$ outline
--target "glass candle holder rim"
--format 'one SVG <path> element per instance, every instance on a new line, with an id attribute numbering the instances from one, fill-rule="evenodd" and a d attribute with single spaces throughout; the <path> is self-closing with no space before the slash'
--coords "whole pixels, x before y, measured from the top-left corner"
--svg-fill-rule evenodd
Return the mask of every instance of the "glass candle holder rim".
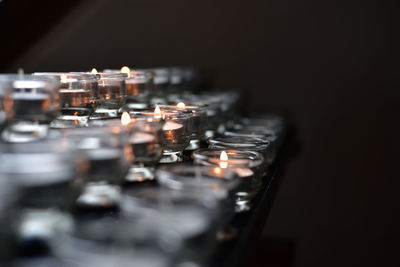
<path id="1" fill-rule="evenodd" d="M 196 163 L 196 161 L 212 166 L 219 166 L 218 162 L 210 162 L 209 160 L 210 158 L 219 159 L 222 152 L 225 151 L 228 156 L 227 162 L 229 163 L 229 159 L 245 159 L 249 162 L 244 162 L 240 164 L 235 164 L 234 167 L 248 167 L 252 168 L 257 167 L 262 164 L 264 160 L 264 156 L 260 153 L 255 151 L 237 150 L 233 149 L 213 148 L 204 148 L 196 150 L 192 153 L 192 157 Z M 207 153 L 210 154 L 212 155 L 207 155 Z"/>
<path id="2" fill-rule="evenodd" d="M 160 108 L 176 110 L 180 111 L 189 110 L 195 112 L 206 112 L 208 107 L 207 105 L 201 105 L 193 104 L 189 102 L 181 101 L 177 102 L 179 103 L 171 104 L 162 104 L 156 105 Z M 185 106 L 184 108 L 180 108 L 176 105 L 181 102 L 185 104 Z M 155 105 L 151 106 L 155 108 Z"/>
<path id="3" fill-rule="evenodd" d="M 150 79 L 153 77 L 151 72 L 145 70 L 141 70 L 131 69 L 128 73 L 122 72 L 120 71 L 122 70 L 114 69 L 104 69 L 102 73 L 118 73 L 116 74 L 123 73 L 127 75 L 126 80 L 137 78 L 135 77 L 139 76 L 139 78 L 142 74 L 144 77 L 145 78 Z"/>
<path id="4" fill-rule="evenodd" d="M 234 136 L 253 137 L 264 139 L 268 141 L 273 142 L 278 138 L 277 134 L 273 131 L 269 129 L 266 129 L 265 132 L 259 131 L 261 132 L 252 131 L 250 130 L 246 131 L 246 129 L 242 129 L 244 130 L 229 130 L 224 132 L 224 135 L 227 136 Z"/>
<path id="5" fill-rule="evenodd" d="M 149 111 L 142 110 L 138 111 L 130 111 L 129 113 L 134 119 L 136 115 L 137 116 L 147 116 L 148 118 L 161 119 L 165 120 L 174 119 L 189 119 L 192 115 L 194 113 L 190 112 L 163 112 L 161 109 L 161 113 L 155 113 L 154 110 L 150 109 L 152 110 L 149 109 Z"/>
<path id="6" fill-rule="evenodd" d="M 259 146 L 265 147 L 269 146 L 270 142 L 270 141 L 255 137 L 243 136 L 223 136 L 219 137 L 211 137 L 207 139 L 207 143 L 211 145 L 219 145 L 237 147 L 246 148 L 261 147 Z M 241 140 L 236 140 L 239 139 Z"/>
<path id="7" fill-rule="evenodd" d="M 88 74 L 93 75 L 98 79 L 96 80 L 110 80 L 125 81 L 128 75 L 125 73 L 120 72 L 118 73 L 96 72 L 98 73 L 84 72 L 72 72 L 70 73 L 75 73 L 80 74 L 80 73 L 84 74 Z"/>
<path id="8" fill-rule="evenodd" d="M 203 189 L 208 188 L 212 188 L 215 183 L 219 183 L 225 187 L 228 191 L 232 189 L 239 184 L 239 177 L 236 172 L 228 168 L 222 168 L 213 166 L 191 165 L 178 166 L 162 166 L 156 170 L 157 181 L 166 186 L 173 189 L 194 188 Z"/>
<path id="9" fill-rule="evenodd" d="M 77 82 L 97 82 L 97 79 L 95 75 L 90 73 L 67 72 L 66 72 L 36 72 L 32 74 L 35 76 L 55 77 L 61 83 L 65 83 L 62 81 L 63 77 L 61 76 L 65 75 L 66 81 L 65 80 L 66 83 Z"/>
<path id="10" fill-rule="evenodd" d="M 55 78 L 46 76 L 47 77 L 34 76 L 36 75 L 30 74 L 0 74 L 0 83 L 7 83 L 7 82 L 11 83 L 12 88 L 15 89 L 21 88 L 42 89 L 55 88 L 59 85 L 59 81 Z"/>

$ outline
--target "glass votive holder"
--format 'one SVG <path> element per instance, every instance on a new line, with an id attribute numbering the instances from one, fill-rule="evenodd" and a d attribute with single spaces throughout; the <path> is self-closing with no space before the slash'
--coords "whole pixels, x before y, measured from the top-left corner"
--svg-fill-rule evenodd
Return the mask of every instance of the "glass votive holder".
<path id="1" fill-rule="evenodd" d="M 85 157 L 71 149 L 71 145 L 63 139 L 59 139 L 49 140 L 47 139 L 34 142 L 24 143 L 5 143 L 1 144 L 0 163 L 0 173 L 5 175 L 15 181 L 21 192 L 21 196 L 18 202 L 21 207 L 30 208 L 52 208 L 65 209 L 69 210 L 73 208 L 73 204 L 80 193 L 87 178 L 88 162 Z"/>
<path id="2" fill-rule="evenodd" d="M 114 118 L 118 117 L 118 113 L 120 108 L 124 105 L 125 101 L 126 91 L 125 80 L 127 77 L 126 73 L 114 73 L 95 73 L 98 80 L 98 96 L 97 105 L 95 110 L 90 117 L 91 120 L 98 119 L 103 119 Z"/>
<path id="3" fill-rule="evenodd" d="M 12 110 L 13 118 L 7 128 L 3 133 L 3 140 L 10 142 L 26 142 L 46 137 L 48 129 L 48 125 L 57 115 L 60 108 L 60 105 L 57 80 L 46 77 L 40 77 L 29 75 L 1 75 L 1 79 L 6 80 L 6 79 L 11 80 L 13 92 L 12 94 L 13 106 Z"/>
<path id="4" fill-rule="evenodd" d="M 250 117 L 241 118 L 239 125 L 235 125 L 235 129 L 244 129 L 254 131 L 263 131 L 265 130 L 274 131 L 277 136 L 280 137 L 284 135 L 285 133 L 286 124 L 285 120 L 282 116 L 271 114 L 254 114 Z"/>
<path id="5" fill-rule="evenodd" d="M 135 69 L 138 71 L 144 71 L 152 74 L 153 78 L 153 83 L 152 96 L 150 100 L 150 104 L 157 104 L 166 103 L 167 101 L 167 91 L 169 87 L 169 69 L 164 67 L 155 67 L 157 68 L 143 69 Z"/>
<path id="6" fill-rule="evenodd" d="M 161 109 L 157 106 L 155 110 L 141 111 L 131 111 L 130 113 L 133 118 L 138 117 L 144 117 L 148 121 L 165 121 L 164 125 L 162 126 L 163 138 L 161 145 L 163 149 L 163 156 L 160 161 L 162 163 L 166 163 L 181 162 L 183 159 L 183 151 L 188 145 L 193 132 L 192 126 L 190 120 L 192 113 L 186 112 L 180 112 L 164 110 Z"/>
<path id="7" fill-rule="evenodd" d="M 205 166 L 179 165 L 173 165 L 171 166 L 165 166 L 158 168 L 156 172 L 157 180 L 160 184 L 169 188 L 193 192 L 202 192 L 213 195 L 219 199 L 227 198 L 228 194 L 238 185 L 240 181 L 234 171 L 225 168 Z"/>
<path id="8" fill-rule="evenodd" d="M 135 118 L 130 116 L 127 112 L 124 112 L 120 121 L 119 119 L 99 120 L 92 121 L 90 124 L 91 127 L 102 127 L 109 130 L 111 133 L 122 135 L 123 140 L 127 156 L 127 161 L 129 164 L 129 170 L 125 178 L 125 182 L 142 182 L 152 180 L 154 179 L 154 169 L 162 155 L 162 149 L 161 145 L 163 138 L 163 134 L 162 127 L 165 121 L 147 121 L 145 116 L 136 115 Z M 124 120 L 126 125 L 120 124 Z"/>
<path id="9" fill-rule="evenodd" d="M 4 174 L 0 174 L 0 249 L 0 262 L 2 263 L 14 257 L 16 250 L 15 241 L 15 237 L 13 233 L 15 222 L 14 217 L 16 210 L 16 201 L 19 197 L 21 193 L 19 189 L 16 185 L 15 181 Z"/>
<path id="10" fill-rule="evenodd" d="M 192 156 L 195 164 L 209 166 L 214 166 L 224 170 L 229 169 L 234 171 L 241 178 L 239 187 L 235 192 L 235 201 L 236 203 L 235 212 L 241 212 L 247 211 L 251 208 L 250 203 L 251 199 L 258 193 L 262 186 L 262 165 L 264 158 L 261 153 L 248 151 L 228 149 L 227 150 L 217 149 L 201 149 L 193 152 Z"/>
<path id="11" fill-rule="evenodd" d="M 206 110 L 207 123 L 206 124 L 206 131 L 203 137 L 205 142 L 206 138 L 213 137 L 217 133 L 222 120 L 221 119 L 222 115 L 221 110 L 220 103 L 210 96 L 205 95 L 191 94 L 186 94 L 185 98 L 181 99 L 185 104 L 192 105 L 204 107 Z"/>
<path id="12" fill-rule="evenodd" d="M 97 77 L 93 74 L 77 73 L 55 73 L 50 72 L 46 73 L 34 73 L 33 75 L 38 76 L 53 77 L 57 79 L 60 85 L 58 90 L 60 98 L 61 108 L 60 114 L 57 119 L 51 123 L 51 127 L 57 128 L 83 127 L 87 126 L 90 114 L 92 113 L 95 107 L 97 99 L 98 85 Z"/>
<path id="13" fill-rule="evenodd" d="M 219 137 L 212 137 L 207 140 L 209 148 L 226 149 L 231 149 L 251 151 L 258 152 L 264 155 L 265 161 L 266 166 L 272 159 L 272 152 L 270 148 L 270 141 L 264 138 L 253 137 L 247 136 L 221 136 Z"/>
<path id="14" fill-rule="evenodd" d="M 12 86 L 12 82 L 0 75 L 0 133 L 5 128 L 7 124 L 13 116 L 13 104 L 12 93 L 13 91 Z"/>
<path id="15" fill-rule="evenodd" d="M 141 266 L 164 267 L 170 266 L 170 259 L 159 249 L 155 246 L 155 233 L 151 231 L 151 227 L 143 223 L 151 222 L 137 217 L 131 220 L 123 219 L 118 219 L 113 216 L 93 216 L 85 218 L 77 218 L 72 226 L 68 229 L 61 229 L 57 231 L 55 236 L 52 240 L 52 251 L 57 260 L 64 266 L 79 267 L 96 266 L 103 267 L 126 266 Z M 157 220 L 153 215 L 150 219 Z M 144 214 L 143 217 L 150 218 Z M 147 230 L 139 232 L 139 230 Z"/>
<path id="16" fill-rule="evenodd" d="M 128 144 L 123 143 L 120 136 L 112 133 L 103 128 L 88 127 L 90 128 L 73 129 L 65 130 L 64 133 L 65 138 L 74 144 L 75 148 L 85 155 L 89 161 L 88 178 L 88 183 L 85 185 L 84 190 L 77 200 L 76 203 L 78 209 L 105 209 L 116 208 L 119 203 L 121 191 L 119 187 L 123 182 L 129 166 L 126 157 L 126 149 L 129 149 Z"/>
<path id="17" fill-rule="evenodd" d="M 278 147 L 278 137 L 275 133 L 274 131 L 266 129 L 255 130 L 251 130 L 243 129 L 241 130 L 234 130 L 230 131 L 230 130 L 224 132 L 224 136 L 228 136 L 247 137 L 264 139 L 270 142 L 269 149 L 270 150 L 269 157 L 266 158 L 268 164 L 271 164 L 275 159 L 279 148 Z"/>
<path id="18" fill-rule="evenodd" d="M 103 72 L 110 73 L 118 73 L 122 72 L 128 74 L 125 80 L 126 94 L 125 104 L 122 108 L 123 111 L 127 111 L 130 109 L 142 108 L 146 108 L 149 106 L 150 96 L 152 95 L 152 91 L 154 87 L 153 78 L 153 73 L 149 71 L 145 71 L 131 70 L 125 67 L 120 70 L 115 70 L 107 69 Z"/>
<path id="19" fill-rule="evenodd" d="M 200 148 L 200 142 L 204 137 L 207 127 L 207 106 L 203 105 L 186 104 L 183 102 L 178 102 L 178 103 L 166 105 L 159 105 L 160 109 L 167 110 L 174 112 L 185 112 L 191 114 L 190 119 L 190 127 L 192 130 L 192 136 L 189 145 L 184 149 L 191 151 Z"/>
<path id="20" fill-rule="evenodd" d="M 158 246 L 167 253 L 174 261 L 174 267 L 179 262 L 186 260 L 198 260 L 206 258 L 207 253 L 213 252 L 212 245 L 215 239 L 215 234 L 218 228 L 220 220 L 216 219 L 223 215 L 221 212 L 221 208 L 212 194 L 204 194 L 204 192 L 185 192 L 181 190 L 172 190 L 162 187 L 140 188 L 125 191 L 121 207 L 121 217 L 129 219 L 139 218 L 143 222 L 144 229 L 136 229 L 143 233 L 150 230 L 158 235 L 157 240 Z M 153 215 L 156 219 L 152 219 Z"/>

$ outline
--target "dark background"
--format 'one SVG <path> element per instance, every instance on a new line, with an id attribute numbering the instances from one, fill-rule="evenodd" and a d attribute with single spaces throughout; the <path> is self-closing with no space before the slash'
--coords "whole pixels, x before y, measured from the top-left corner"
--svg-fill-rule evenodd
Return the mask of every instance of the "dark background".
<path id="1" fill-rule="evenodd" d="M 399 253 L 400 249 L 399 180 L 398 168 L 400 99 L 399 14 L 398 1 L 361 1 L 283 0 L 247 1 L 241 0 L 219 1 L 150 0 L 144 1 L 104 0 L 66 1 L 38 1 L 4 0 L 0 4 L 1 39 L 0 46 L 0 71 L 13 73 L 21 66 L 26 72 L 41 71 L 74 71 L 120 67 L 125 65 L 142 67 L 164 65 L 194 65 L 215 74 L 212 81 L 216 87 L 226 88 L 233 87 L 242 88 L 246 93 L 248 110 L 284 109 L 289 111 L 296 125 L 302 148 L 301 154 L 290 163 L 254 258 L 265 261 L 255 266 L 400 266 Z"/>

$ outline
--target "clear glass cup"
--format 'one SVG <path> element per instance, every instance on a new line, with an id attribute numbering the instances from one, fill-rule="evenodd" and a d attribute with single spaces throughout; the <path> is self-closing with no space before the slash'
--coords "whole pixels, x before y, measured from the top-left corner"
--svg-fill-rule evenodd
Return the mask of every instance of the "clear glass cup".
<path id="1" fill-rule="evenodd" d="M 38 76 L 53 77 L 57 79 L 60 85 L 58 90 L 61 104 L 61 112 L 57 119 L 52 122 L 51 125 L 54 128 L 86 127 L 90 116 L 94 109 L 96 104 L 98 91 L 98 85 L 97 78 L 94 74 L 76 73 L 53 73 L 50 72 L 46 73 L 34 73 L 33 75 Z"/>
<path id="2" fill-rule="evenodd" d="M 234 171 L 226 168 L 203 166 L 194 166 L 177 165 L 173 166 L 163 166 L 157 169 L 156 173 L 158 182 L 162 185 L 172 189 L 177 189 L 192 192 L 201 191 L 207 194 L 211 194 L 220 199 L 226 198 L 231 190 L 233 190 L 239 183 L 238 178 Z"/>
<path id="3" fill-rule="evenodd" d="M 65 266 L 78 267 L 96 266 L 103 267 L 126 266 L 135 266 L 166 267 L 170 266 L 170 259 L 155 245 L 157 238 L 156 233 L 150 225 L 152 221 L 157 221 L 159 217 L 145 215 L 141 213 L 142 217 L 118 218 L 111 216 L 105 216 L 81 217 L 76 219 L 70 229 L 61 229 L 57 231 L 55 236 L 52 240 L 52 251 L 56 258 Z"/>
<path id="4" fill-rule="evenodd" d="M 136 229 L 143 233 L 151 232 L 157 236 L 156 241 L 159 247 L 168 254 L 173 261 L 173 266 L 176 266 L 180 262 L 191 260 L 202 260 L 211 253 L 214 252 L 213 247 L 216 232 L 221 221 L 218 218 L 224 215 L 222 211 L 222 207 L 212 194 L 204 194 L 204 191 L 192 192 L 157 187 L 145 188 L 134 188 L 125 192 L 121 207 L 122 217 L 128 218 L 128 221 L 137 218 L 144 222 L 141 228 L 137 227 Z M 150 218 L 154 216 L 154 220 Z"/>
<path id="5" fill-rule="evenodd" d="M 3 133 L 3 140 L 11 142 L 25 142 L 46 137 L 48 129 L 48 124 L 54 119 L 55 119 L 60 109 L 60 100 L 58 90 L 58 80 L 47 77 L 40 77 L 29 75 L 18 75 L 1 75 L 1 80 L 11 80 L 13 92 L 12 91 L 13 106 L 12 110 L 13 118 L 7 128 Z"/>
<path id="6" fill-rule="evenodd" d="M 14 180 L 9 178 L 6 174 L 0 174 L 0 249 L 0 263 L 4 262 L 14 257 L 16 253 L 15 241 L 15 237 L 13 234 L 15 222 L 14 217 L 16 210 L 16 202 L 20 196 L 20 192 L 21 193 Z"/>
<path id="7" fill-rule="evenodd" d="M 261 189 L 262 185 L 263 164 L 264 158 L 261 153 L 249 151 L 229 149 L 201 149 L 193 152 L 192 156 L 195 164 L 218 167 L 222 169 L 230 169 L 235 172 L 241 179 L 240 185 L 235 193 L 236 199 L 236 206 L 235 208 L 236 212 L 241 212 L 248 211 L 251 207 L 250 202 L 259 191 Z M 222 158 L 224 152 L 226 157 Z"/>
<path id="8" fill-rule="evenodd" d="M 124 106 L 122 107 L 122 111 L 127 111 L 130 109 L 141 108 L 145 108 L 149 107 L 150 96 L 152 95 L 154 86 L 153 77 L 153 73 L 149 71 L 143 70 L 144 71 L 136 70 L 131 70 L 125 74 L 128 74 L 125 81 L 126 93 L 126 97 Z M 107 69 L 103 71 L 106 73 L 121 73 L 121 70 Z"/>
<path id="9" fill-rule="evenodd" d="M 0 76 L 0 133 L 7 125 L 10 120 L 13 116 L 13 107 L 12 90 L 13 92 L 12 86 L 12 82 L 10 81 L 6 78 L 4 80 L 4 76 Z"/>
<path id="10" fill-rule="evenodd" d="M 275 133 L 274 131 L 266 129 L 254 130 L 240 129 L 242 130 L 234 130 L 230 131 L 230 130 L 224 132 L 224 136 L 228 136 L 247 137 L 264 139 L 270 142 L 269 148 L 271 152 L 267 154 L 270 156 L 266 158 L 268 164 L 272 164 L 275 159 L 279 148 L 278 147 L 278 137 Z"/>
<path id="11" fill-rule="evenodd" d="M 103 120 L 96 120 L 89 123 L 93 127 L 103 127 L 108 128 L 111 132 L 120 134 L 124 132 L 123 140 L 126 145 L 126 150 L 132 156 L 126 161 L 130 164 L 128 173 L 125 177 L 125 182 L 139 182 L 150 181 L 154 179 L 154 173 L 155 167 L 158 163 L 162 155 L 162 148 L 160 144 L 163 142 L 163 134 L 162 127 L 165 121 L 147 121 L 145 116 L 136 115 L 135 118 L 131 117 L 128 124 L 122 127 L 121 120 L 117 119 Z M 127 116 L 124 113 L 123 116 Z"/>
<path id="12" fill-rule="evenodd" d="M 168 110 L 174 112 L 182 112 L 191 113 L 190 120 L 190 127 L 193 131 L 189 146 L 184 149 L 191 151 L 200 148 L 200 142 L 203 138 L 207 128 L 207 106 L 203 105 L 186 104 L 182 102 L 172 104 L 166 105 L 159 105 L 160 109 Z"/>
<path id="13" fill-rule="evenodd" d="M 103 119 L 114 118 L 118 117 L 118 113 L 120 109 L 125 103 L 126 89 L 125 80 L 127 77 L 127 73 L 96 73 L 96 77 L 98 78 L 98 95 L 97 106 L 95 110 L 90 117 L 90 119 Z"/>
<path id="14" fill-rule="evenodd" d="M 121 192 L 120 185 L 124 182 L 124 178 L 128 170 L 129 164 L 127 161 L 127 150 L 129 150 L 128 144 L 124 142 L 120 135 L 114 134 L 105 128 L 95 127 L 65 130 L 64 133 L 65 138 L 73 143 L 76 149 L 89 159 L 88 182 L 85 186 L 84 190 L 77 200 L 77 207 L 81 209 L 103 209 L 116 208 L 119 203 Z"/>
<path id="15" fill-rule="evenodd" d="M 66 140 L 60 139 L 47 139 L 38 141 L 26 143 L 0 143 L 0 173 L 14 180 L 17 185 L 21 190 L 21 197 L 18 202 L 21 207 L 36 208 L 56 208 L 69 210 L 73 208 L 74 203 L 87 179 L 88 162 L 86 158 L 72 149 L 70 144 Z"/>
<path id="16" fill-rule="evenodd" d="M 138 117 L 142 117 L 149 121 L 158 121 L 156 122 L 165 121 L 164 125 L 162 126 L 163 136 L 163 140 L 161 144 L 163 148 L 163 156 L 160 161 L 162 163 L 168 163 L 179 162 L 183 160 L 183 150 L 189 145 L 193 130 L 190 119 L 192 117 L 192 113 L 186 112 L 178 112 L 167 110 L 160 109 L 158 110 L 151 110 L 146 111 L 131 111 L 130 114 L 133 118 Z"/>
<path id="17" fill-rule="evenodd" d="M 270 141 L 265 138 L 252 137 L 248 136 L 222 136 L 220 137 L 213 137 L 208 139 L 209 148 L 227 149 L 231 149 L 251 151 L 258 152 L 264 155 L 266 159 L 266 163 L 268 163 L 272 157 L 272 153 L 270 145 Z"/>
<path id="18" fill-rule="evenodd" d="M 137 71 L 143 71 L 151 73 L 153 77 L 153 82 L 152 97 L 150 101 L 151 104 L 157 104 L 166 103 L 167 101 L 166 96 L 167 98 L 167 92 L 170 82 L 169 73 L 169 69 L 164 67 L 155 67 L 157 68 L 141 69 L 137 69 Z"/>

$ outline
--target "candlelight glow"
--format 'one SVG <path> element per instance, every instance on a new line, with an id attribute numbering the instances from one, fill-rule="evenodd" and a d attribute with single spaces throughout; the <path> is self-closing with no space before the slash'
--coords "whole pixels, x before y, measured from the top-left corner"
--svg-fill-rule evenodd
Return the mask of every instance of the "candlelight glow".
<path id="1" fill-rule="evenodd" d="M 60 82 L 62 83 L 66 83 L 68 80 L 67 75 L 63 74 L 61 74 L 60 77 Z"/>
<path id="2" fill-rule="evenodd" d="M 186 105 L 182 102 L 179 102 L 177 105 L 178 108 L 184 109 Z"/>
<path id="3" fill-rule="evenodd" d="M 126 66 L 123 66 L 120 71 L 123 73 L 127 73 L 126 74 L 130 73 L 130 68 Z"/>
<path id="4" fill-rule="evenodd" d="M 222 151 L 220 155 L 220 160 L 221 160 L 219 164 L 221 168 L 227 168 L 228 166 L 228 156 L 226 152 L 224 151 Z"/>
<path id="5" fill-rule="evenodd" d="M 154 115 L 155 113 L 154 117 L 157 118 L 161 118 L 161 110 L 157 105 L 154 111 Z"/>
<path id="6" fill-rule="evenodd" d="M 225 161 L 229 160 L 228 159 L 228 156 L 226 152 L 224 151 L 222 151 L 220 155 L 220 160 Z"/>
<path id="7" fill-rule="evenodd" d="M 124 126 L 128 125 L 131 121 L 131 118 L 128 112 L 123 112 L 123 113 L 121 117 L 121 124 Z"/>
<path id="8" fill-rule="evenodd" d="M 97 74 L 98 72 L 96 68 L 92 68 L 91 73 L 93 74 Z"/>

